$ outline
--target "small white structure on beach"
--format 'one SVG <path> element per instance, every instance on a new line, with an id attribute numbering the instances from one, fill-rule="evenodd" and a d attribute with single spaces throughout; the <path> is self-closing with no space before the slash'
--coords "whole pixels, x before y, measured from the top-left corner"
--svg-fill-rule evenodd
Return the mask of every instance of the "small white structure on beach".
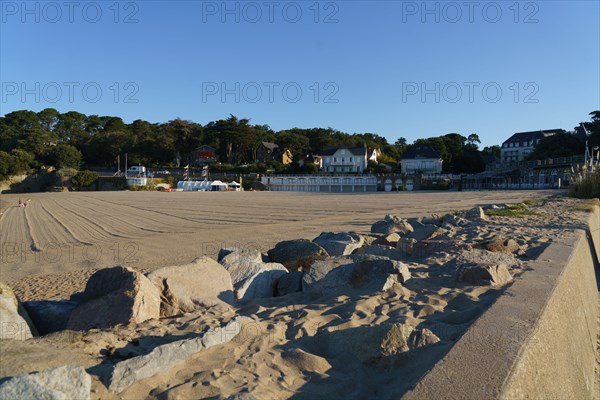
<path id="1" fill-rule="evenodd" d="M 228 190 L 231 191 L 240 191 L 242 190 L 242 186 L 238 183 L 235 181 L 233 181 L 228 184 Z"/>
<path id="2" fill-rule="evenodd" d="M 218 180 L 214 180 L 210 185 L 210 190 L 213 191 L 227 191 L 227 189 L 228 185 Z"/>

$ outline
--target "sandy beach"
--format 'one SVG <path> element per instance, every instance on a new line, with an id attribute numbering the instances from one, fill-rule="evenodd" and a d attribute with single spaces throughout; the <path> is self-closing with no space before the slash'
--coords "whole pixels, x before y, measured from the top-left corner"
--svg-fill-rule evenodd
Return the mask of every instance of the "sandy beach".
<path id="1" fill-rule="evenodd" d="M 89 275 L 99 268 L 122 265 L 146 272 L 165 266 L 187 263 L 200 256 L 215 258 L 219 249 L 229 247 L 253 247 L 265 251 L 281 240 L 303 238 L 311 240 L 324 231 L 368 231 L 372 223 L 386 214 L 394 214 L 404 218 L 421 217 L 468 209 L 476 205 L 519 202 L 528 197 L 546 195 L 552 192 L 443 192 L 352 194 L 325 194 L 269 192 L 186 193 L 118 192 L 40 193 L 21 195 L 2 195 L 0 200 L 2 236 L 2 266 L 0 270 L 0 280 L 9 282 L 23 301 L 53 297 L 67 297 L 73 292 L 82 290 Z M 18 207 L 18 199 L 32 199 L 27 208 Z"/>
<path id="2" fill-rule="evenodd" d="M 249 391 L 256 399 L 399 398 L 408 390 L 450 350 L 457 339 L 503 293 L 504 285 L 478 285 L 454 280 L 456 266 L 470 258 L 501 260 L 512 279 L 526 279 L 527 261 L 535 258 L 547 245 L 578 228 L 586 214 L 573 209 L 573 200 L 549 197 L 557 192 L 391 193 L 352 195 L 285 193 L 82 193 L 32 194 L 27 208 L 17 207 L 17 195 L 2 195 L 2 266 L 0 280 L 8 283 L 21 300 L 65 299 L 84 288 L 88 277 L 101 268 L 123 265 L 144 273 L 163 267 L 190 263 L 194 258 L 205 256 L 215 259 L 220 248 L 257 249 L 264 253 L 282 240 L 305 238 L 311 240 L 324 231 L 358 232 L 367 238 L 372 224 L 388 214 L 409 218 L 460 213 L 473 207 L 520 203 L 525 199 L 535 199 L 520 218 L 497 216 L 455 227 L 447 224 L 433 235 L 439 243 L 468 244 L 470 251 L 461 253 L 452 249 L 421 257 L 403 258 L 411 279 L 389 285 L 382 291 L 356 289 L 318 293 L 306 291 L 230 305 L 220 304 L 189 313 L 153 319 L 134 325 L 82 332 L 64 331 L 8 345 L 3 342 L 0 377 L 73 363 L 82 366 L 93 376 L 91 398 L 156 399 L 222 398 Z M 246 318 L 239 334 L 228 343 L 198 352 L 177 365 L 126 387 L 118 393 L 106 389 L 105 371 L 116 363 L 150 353 L 156 346 L 194 337 L 232 321 L 237 315 Z M 395 248 L 382 246 L 386 254 L 396 254 Z M 412 341 L 400 339 L 408 332 Z M 491 247 L 490 243 L 500 243 L 500 248 Z"/>

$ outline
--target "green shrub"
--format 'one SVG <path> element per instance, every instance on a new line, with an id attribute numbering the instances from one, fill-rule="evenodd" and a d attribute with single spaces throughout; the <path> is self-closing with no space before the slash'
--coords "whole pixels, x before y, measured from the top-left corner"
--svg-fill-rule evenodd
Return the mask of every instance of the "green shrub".
<path id="1" fill-rule="evenodd" d="M 491 216 L 512 217 L 521 218 L 528 215 L 538 215 L 538 214 L 529 210 L 527 205 L 521 203 L 517 204 L 511 205 L 506 208 L 495 210 L 486 210 L 485 213 L 486 215 Z"/>
<path id="2" fill-rule="evenodd" d="M 56 171 L 56 175 L 59 177 L 63 178 L 67 178 L 74 177 L 78 172 L 78 170 L 74 168 L 64 167 L 66 168 L 62 168 Z"/>
<path id="3" fill-rule="evenodd" d="M 154 185 L 130 185 L 129 188 L 130 191 L 156 191 L 157 189 L 158 188 Z"/>
<path id="4" fill-rule="evenodd" d="M 233 171 L 236 169 L 234 165 L 226 163 L 220 163 L 215 165 L 211 168 L 216 172 L 228 172 Z"/>
<path id="5" fill-rule="evenodd" d="M 449 190 L 450 186 L 449 182 L 447 181 L 439 181 L 435 184 L 434 184 L 430 182 L 426 182 L 421 185 L 421 190 Z"/>
<path id="6" fill-rule="evenodd" d="M 103 177 L 102 176 L 101 181 L 105 183 L 110 183 L 116 188 L 126 189 L 127 187 L 127 181 L 125 177 L 124 176 L 118 177 L 112 176 L 114 177 Z"/>
<path id="7" fill-rule="evenodd" d="M 176 187 L 178 182 L 178 179 L 175 177 L 171 175 L 169 175 L 164 178 L 163 177 L 163 182 L 170 185 L 172 187 Z"/>
<path id="8" fill-rule="evenodd" d="M 72 184 L 75 189 L 80 189 L 84 187 L 87 187 L 91 185 L 99 178 L 99 174 L 96 172 L 87 170 L 83 170 L 76 173 L 71 179 Z"/>

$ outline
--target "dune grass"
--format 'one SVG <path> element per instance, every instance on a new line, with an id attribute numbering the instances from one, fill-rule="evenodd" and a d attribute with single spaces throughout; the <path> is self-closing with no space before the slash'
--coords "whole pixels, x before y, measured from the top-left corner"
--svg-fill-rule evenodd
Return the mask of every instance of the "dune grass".
<path id="1" fill-rule="evenodd" d="M 532 215 L 538 215 L 531 211 L 526 204 L 522 203 L 519 204 L 511 205 L 505 208 L 496 210 L 485 210 L 486 215 L 490 216 L 511 217 L 521 218 L 525 216 Z"/>
<path id="2" fill-rule="evenodd" d="M 581 202 L 581 203 L 576 205 L 573 210 L 580 211 L 590 213 L 594 212 L 596 206 L 600 206 L 600 199 L 596 198 L 590 200 Z"/>
<path id="3" fill-rule="evenodd" d="M 584 199 L 600 198 L 600 172 L 583 178 L 578 182 L 575 185 L 571 191 L 569 196 L 577 198 Z"/>

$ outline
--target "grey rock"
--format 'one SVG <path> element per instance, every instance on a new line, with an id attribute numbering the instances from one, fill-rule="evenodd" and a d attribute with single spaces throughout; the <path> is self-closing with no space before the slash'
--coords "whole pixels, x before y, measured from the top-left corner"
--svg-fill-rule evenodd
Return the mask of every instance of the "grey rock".
<path id="1" fill-rule="evenodd" d="M 406 234 L 412 232 L 414 229 L 412 225 L 405 220 L 396 216 L 386 215 L 384 219 L 376 222 L 371 226 L 371 233 L 378 233 L 386 235 L 393 233 Z"/>
<path id="2" fill-rule="evenodd" d="M 469 225 L 470 221 L 464 218 L 455 215 L 449 214 L 448 214 L 443 217 L 442 222 L 442 227 L 446 229 L 450 229 L 453 227 L 463 227 Z"/>
<path id="3" fill-rule="evenodd" d="M 303 272 L 291 272 L 281 276 L 277 283 L 277 296 L 282 296 L 302 291 L 302 282 Z"/>
<path id="4" fill-rule="evenodd" d="M 322 247 L 330 256 L 334 257 L 352 254 L 353 251 L 361 247 L 364 243 L 364 239 L 361 235 L 354 233 L 348 233 L 344 232 L 338 233 L 328 232 L 324 232 L 312 241 Z"/>
<path id="5" fill-rule="evenodd" d="M 395 247 L 398 241 L 400 240 L 401 236 L 396 233 L 391 233 L 391 234 L 383 236 L 377 239 L 373 244 L 381 245 L 385 245 Z"/>
<path id="6" fill-rule="evenodd" d="M 224 303 L 233 304 L 234 298 L 232 281 L 229 273 L 222 265 L 207 257 L 195 259 L 192 263 L 185 265 L 164 267 L 149 273 L 148 278 L 161 290 L 161 301 L 160 316 L 167 317 L 187 313 Z"/>
<path id="7" fill-rule="evenodd" d="M 56 299 L 52 300 L 22 302 L 22 304 L 36 327 L 40 335 L 44 335 L 64 330 L 66 329 L 69 318 L 78 303 L 76 301 Z"/>
<path id="8" fill-rule="evenodd" d="M 481 207 L 475 207 L 465 213 L 465 218 L 471 221 L 478 222 L 487 221 L 488 219 L 484 211 Z"/>
<path id="9" fill-rule="evenodd" d="M 520 248 L 519 244 L 515 241 L 511 239 L 507 240 L 503 240 L 501 237 L 497 236 L 482 244 L 488 251 L 495 252 L 500 252 L 513 253 L 521 249 Z"/>
<path id="10" fill-rule="evenodd" d="M 418 242 L 416 239 L 404 237 L 397 242 L 396 247 L 397 250 L 400 251 L 403 256 L 413 254 L 414 248 L 414 247 Z"/>
<path id="11" fill-rule="evenodd" d="M 82 367 L 71 365 L 50 369 L 37 373 L 19 375 L 0 385 L 0 399 L 7 400 L 35 399 L 54 400 L 66 400 L 71 399 L 86 400 L 90 398 L 91 382 L 91 378 Z"/>
<path id="12" fill-rule="evenodd" d="M 217 261 L 219 262 L 226 256 L 236 251 L 235 249 L 231 248 L 221 248 L 218 253 L 217 257 Z"/>
<path id="13" fill-rule="evenodd" d="M 403 263 L 386 258 L 366 255 L 354 255 L 350 256 L 315 262 L 303 278 L 303 291 L 310 291 L 322 294 L 350 289 L 367 289 L 375 291 L 379 291 L 390 287 L 389 275 L 397 276 L 397 282 L 402 283 L 410 278 L 410 272 L 407 266 Z"/>
<path id="14" fill-rule="evenodd" d="M 283 241 L 276 244 L 275 248 L 268 250 L 268 256 L 272 262 L 283 264 L 289 271 L 298 271 L 309 267 L 314 261 L 327 259 L 329 255 L 322 247 L 315 243 L 308 240 L 301 239 L 297 240 Z"/>
<path id="15" fill-rule="evenodd" d="M 488 264 L 466 263 L 459 266 L 456 273 L 456 280 L 460 282 L 472 283 L 499 286 L 503 285 L 511 281 L 512 277 L 506 265 L 504 264 Z"/>
<path id="16" fill-rule="evenodd" d="M 426 240 L 438 235 L 445 234 L 446 230 L 436 225 L 423 225 L 418 229 L 405 236 L 408 238 L 419 240 Z"/>
<path id="17" fill-rule="evenodd" d="M 409 325 L 384 323 L 372 326 L 364 326 L 340 330 L 325 330 L 318 332 L 315 338 L 317 345 L 322 344 L 322 349 L 320 349 L 324 356 L 333 358 L 342 355 L 351 355 L 360 362 L 370 364 L 382 358 L 410 352 L 440 342 L 439 338 L 428 329 L 416 329 Z"/>
<path id="18" fill-rule="evenodd" d="M 138 381 L 148 378 L 160 372 L 166 371 L 189 357 L 205 348 L 229 342 L 241 331 L 243 323 L 251 320 L 246 317 L 236 317 L 230 321 L 223 327 L 210 330 L 200 337 L 191 339 L 180 340 L 156 347 L 148 354 L 136 357 L 117 363 L 112 373 L 109 386 L 109 390 L 115 393 L 119 393 Z"/>
<path id="19" fill-rule="evenodd" d="M 232 253 L 224 257 L 221 262 L 224 268 L 229 272 L 234 289 L 235 299 L 244 301 L 258 298 L 273 297 L 276 290 L 276 285 L 279 278 L 288 272 L 286 268 L 281 264 L 277 263 L 264 263 L 262 260 L 262 254 L 256 250 L 251 252 L 246 252 Z"/>
<path id="20" fill-rule="evenodd" d="M 29 316 L 10 287 L 2 282 L 0 282 L 0 339 L 25 340 L 38 335 L 37 331 Z"/>
<path id="21" fill-rule="evenodd" d="M 125 325 L 139 323 L 154 318 L 159 318 L 161 301 L 159 289 L 143 274 L 128 268 L 118 266 L 99 270 L 88 279 L 82 300 L 73 311 L 66 327 L 71 330 L 86 330 L 94 328 L 104 329 L 121 324 Z"/>
<path id="22" fill-rule="evenodd" d="M 394 324 L 389 330 L 381 345 L 383 355 L 388 356 L 413 350 L 426 346 L 438 343 L 440 340 L 435 334 L 428 329 L 415 329 L 409 325 Z"/>

